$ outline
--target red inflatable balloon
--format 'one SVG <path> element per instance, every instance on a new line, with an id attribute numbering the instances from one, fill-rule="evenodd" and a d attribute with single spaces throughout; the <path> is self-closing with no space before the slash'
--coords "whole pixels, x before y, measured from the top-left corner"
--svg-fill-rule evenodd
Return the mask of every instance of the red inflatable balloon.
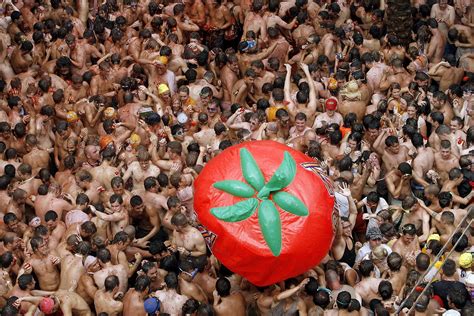
<path id="1" fill-rule="evenodd" d="M 203 234 L 213 254 L 230 270 L 241 275 L 257 286 L 269 285 L 303 273 L 318 264 L 329 251 L 334 235 L 334 217 L 337 213 L 334 206 L 334 196 L 331 182 L 320 171 L 319 163 L 300 152 L 277 142 L 269 141 L 253 141 L 230 147 L 211 160 L 204 168 L 195 182 L 194 206 L 199 220 L 205 227 Z"/>

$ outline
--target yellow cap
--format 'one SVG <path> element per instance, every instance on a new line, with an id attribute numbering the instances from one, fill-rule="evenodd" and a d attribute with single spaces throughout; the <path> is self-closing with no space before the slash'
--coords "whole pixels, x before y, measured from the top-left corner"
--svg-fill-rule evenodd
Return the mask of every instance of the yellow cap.
<path id="1" fill-rule="evenodd" d="M 459 264 L 461 268 L 467 269 L 471 268 L 472 263 L 473 259 L 472 254 L 470 253 L 463 253 L 459 258 Z"/>
<path id="2" fill-rule="evenodd" d="M 167 65 L 168 61 L 168 58 L 165 56 L 159 56 L 155 58 L 155 63 L 161 64 L 163 65 Z"/>
<path id="3" fill-rule="evenodd" d="M 158 92 L 159 94 L 163 94 L 170 91 L 168 86 L 165 84 L 159 84 L 158 87 Z"/>
<path id="4" fill-rule="evenodd" d="M 104 114 L 105 118 L 109 119 L 114 118 L 115 114 L 116 114 L 116 110 L 112 107 L 108 107 L 104 110 Z"/>
<path id="5" fill-rule="evenodd" d="M 134 133 L 132 133 L 129 138 L 129 142 L 132 147 L 137 147 L 141 142 L 141 138 L 138 134 Z"/>
<path id="6" fill-rule="evenodd" d="M 331 77 L 329 80 L 328 84 L 328 88 L 329 90 L 333 90 L 337 89 L 337 81 L 336 79 Z"/>
<path id="7" fill-rule="evenodd" d="M 79 119 L 77 113 L 73 111 L 68 111 L 66 115 L 67 122 L 70 123 L 76 122 Z"/>
<path id="8" fill-rule="evenodd" d="M 432 240 L 440 241 L 440 235 L 438 234 L 432 234 L 428 237 L 427 242 L 428 242 Z"/>

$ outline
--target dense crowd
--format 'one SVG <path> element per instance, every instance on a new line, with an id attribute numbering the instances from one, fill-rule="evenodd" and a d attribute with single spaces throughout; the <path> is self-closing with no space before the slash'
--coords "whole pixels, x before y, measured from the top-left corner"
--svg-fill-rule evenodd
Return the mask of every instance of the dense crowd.
<path id="1" fill-rule="evenodd" d="M 474 6 L 470 0 L 288 0 L 185 0 L 93 0 L 1 0 L 0 8 L 0 301 L 1 315 L 290 315 L 474 315 L 473 213 L 472 206 L 474 174 Z M 207 162 L 231 145 L 254 140 L 274 140 L 313 157 L 333 181 L 339 218 L 332 247 L 323 262 L 306 273 L 270 286 L 257 287 L 224 266 L 213 256 L 198 228 L 199 220 L 193 209 L 193 182 Z"/>

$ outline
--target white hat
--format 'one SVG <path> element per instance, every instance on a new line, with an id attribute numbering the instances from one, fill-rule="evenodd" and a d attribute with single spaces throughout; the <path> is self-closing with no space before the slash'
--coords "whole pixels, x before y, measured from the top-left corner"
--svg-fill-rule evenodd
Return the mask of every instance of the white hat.
<path id="1" fill-rule="evenodd" d="M 182 112 L 177 115 L 177 119 L 180 124 L 185 124 L 188 120 L 188 116 L 184 113 Z"/>
<path id="2" fill-rule="evenodd" d="M 445 316 L 461 316 L 461 315 L 458 311 L 451 309 L 449 310 L 448 310 L 441 315 Z"/>

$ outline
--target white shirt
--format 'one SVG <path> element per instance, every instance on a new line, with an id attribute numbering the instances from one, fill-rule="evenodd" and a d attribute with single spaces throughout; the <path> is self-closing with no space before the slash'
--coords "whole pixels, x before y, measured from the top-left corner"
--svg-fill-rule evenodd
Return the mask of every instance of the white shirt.
<path id="1" fill-rule="evenodd" d="M 380 198 L 376 209 L 375 214 L 378 214 L 380 211 L 385 210 L 389 208 L 389 205 L 384 198 Z M 366 210 L 370 212 L 370 208 L 367 204 L 367 197 L 365 197 L 362 201 L 366 207 Z"/>
<path id="2" fill-rule="evenodd" d="M 339 125 L 340 126 L 342 126 L 343 120 L 343 118 L 341 114 L 337 112 L 335 112 L 333 116 L 330 117 L 326 112 L 323 113 L 319 114 L 316 118 L 313 125 L 313 128 L 319 128 L 323 126 L 322 122 L 324 121 L 329 125 L 335 123 Z"/>

